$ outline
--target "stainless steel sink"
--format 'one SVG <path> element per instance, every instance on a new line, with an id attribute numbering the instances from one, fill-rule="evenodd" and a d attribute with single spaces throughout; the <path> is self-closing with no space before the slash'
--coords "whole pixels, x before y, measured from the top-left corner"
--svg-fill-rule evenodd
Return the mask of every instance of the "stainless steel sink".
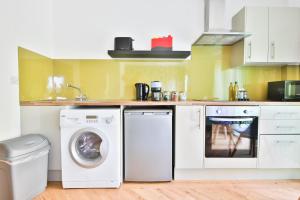
<path id="1" fill-rule="evenodd" d="M 89 99 L 85 100 L 73 99 L 41 99 L 43 100 L 39 100 L 37 101 L 46 102 L 64 102 L 71 101 L 75 102 L 73 101 L 78 102 L 95 102 L 98 100 L 93 100 Z"/>

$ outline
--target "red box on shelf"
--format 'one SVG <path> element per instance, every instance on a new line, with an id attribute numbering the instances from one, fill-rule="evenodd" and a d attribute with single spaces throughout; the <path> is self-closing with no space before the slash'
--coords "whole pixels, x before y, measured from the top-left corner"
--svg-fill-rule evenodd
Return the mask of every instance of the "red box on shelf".
<path id="1" fill-rule="evenodd" d="M 172 44 L 173 38 L 170 34 L 168 37 L 154 38 L 152 38 L 151 43 L 151 50 L 155 50 L 172 51 Z"/>

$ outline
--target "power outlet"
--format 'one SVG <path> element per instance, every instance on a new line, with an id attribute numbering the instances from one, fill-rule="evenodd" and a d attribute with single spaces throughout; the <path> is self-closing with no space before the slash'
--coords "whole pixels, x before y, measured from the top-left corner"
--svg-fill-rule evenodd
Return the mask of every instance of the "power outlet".
<path id="1" fill-rule="evenodd" d="M 18 76 L 10 76 L 10 83 L 13 85 L 19 85 L 19 81 Z"/>

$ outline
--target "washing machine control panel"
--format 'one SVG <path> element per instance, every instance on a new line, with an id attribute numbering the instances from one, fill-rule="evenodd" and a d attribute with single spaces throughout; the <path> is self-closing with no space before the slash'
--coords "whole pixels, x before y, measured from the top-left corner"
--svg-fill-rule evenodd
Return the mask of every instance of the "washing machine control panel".
<path id="1" fill-rule="evenodd" d="M 75 125 L 76 126 L 80 126 L 84 125 L 91 126 L 105 125 L 108 126 L 112 125 L 115 120 L 115 119 L 114 115 L 99 115 L 91 113 L 92 114 L 78 115 L 80 114 L 74 115 L 68 115 L 62 114 L 60 117 L 60 123 L 61 127 L 71 127 Z"/>
<path id="2" fill-rule="evenodd" d="M 97 123 L 98 123 L 98 116 L 96 115 L 86 115 L 86 123 L 90 124 Z"/>

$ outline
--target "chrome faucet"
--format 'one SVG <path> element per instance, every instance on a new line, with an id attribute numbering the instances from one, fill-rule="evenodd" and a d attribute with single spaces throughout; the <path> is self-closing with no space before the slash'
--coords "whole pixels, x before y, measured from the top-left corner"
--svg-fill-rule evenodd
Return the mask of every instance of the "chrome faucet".
<path id="1" fill-rule="evenodd" d="M 79 96 L 76 96 L 75 100 L 80 101 L 87 101 L 87 96 L 84 94 L 83 94 L 81 89 L 80 88 L 68 83 L 67 86 L 68 87 L 75 89 L 79 92 Z"/>

